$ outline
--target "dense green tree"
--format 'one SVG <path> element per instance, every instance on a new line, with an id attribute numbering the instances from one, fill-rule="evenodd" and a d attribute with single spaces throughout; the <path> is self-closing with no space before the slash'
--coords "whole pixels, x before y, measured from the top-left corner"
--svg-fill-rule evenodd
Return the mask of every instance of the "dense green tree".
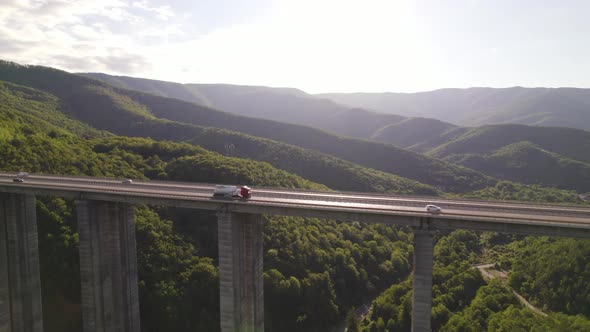
<path id="1" fill-rule="evenodd" d="M 463 197 L 472 198 L 498 200 L 512 200 L 533 202 L 542 203 L 551 203 L 588 204 L 581 199 L 575 191 L 568 190 L 564 190 L 536 185 L 527 185 L 506 181 L 500 181 L 494 186 L 489 187 L 463 195 Z"/>
<path id="2" fill-rule="evenodd" d="M 349 310 L 349 311 L 346 318 L 346 325 L 347 331 L 354 332 L 361 332 L 361 326 L 356 314 L 354 308 L 353 308 Z"/>
<path id="3" fill-rule="evenodd" d="M 42 282 L 43 315 L 45 330 L 56 331 L 72 332 L 81 330 L 80 283 L 80 271 L 78 251 L 78 238 L 75 212 L 71 203 L 60 198 L 39 197 L 37 209 L 40 261 L 40 267 Z"/>
<path id="4" fill-rule="evenodd" d="M 514 245 L 517 254 L 512 263 L 512 270 L 509 283 L 513 287 L 530 301 L 545 309 L 573 315 L 580 314 L 590 317 L 590 261 L 590 241 L 586 240 L 539 238 L 530 237 Z"/>
<path id="5" fill-rule="evenodd" d="M 498 280 L 494 280 L 490 284 L 479 289 L 476 296 L 466 309 L 460 313 L 452 316 L 448 322 L 439 330 L 442 331 L 485 331 L 487 326 L 487 320 L 493 313 L 502 311 L 506 309 L 511 305 L 519 305 L 518 299 L 510 290 L 501 284 Z"/>
<path id="6" fill-rule="evenodd" d="M 434 330 L 438 330 L 449 318 L 452 312 L 456 312 L 467 306 L 475 296 L 477 291 L 484 283 L 479 271 L 472 269 L 470 262 L 475 258 L 474 254 L 480 250 L 478 235 L 471 231 L 458 230 L 440 238 L 437 242 L 434 249 L 434 258 L 433 285 L 432 292 L 433 296 L 432 325 Z M 373 302 L 373 309 L 370 316 L 364 323 L 364 330 L 374 332 L 393 330 L 385 325 L 392 327 L 394 331 L 409 331 L 411 327 L 411 282 L 408 278 L 404 283 L 390 287 Z M 384 321 L 382 329 L 378 321 Z"/>
<path id="7" fill-rule="evenodd" d="M 181 235 L 173 231 L 173 225 L 171 221 L 161 220 L 156 213 L 143 207 L 136 209 L 136 220 L 138 255 L 138 272 L 141 278 L 139 284 L 141 314 L 144 330 L 149 331 L 175 330 L 179 331 L 198 330 L 214 331 L 219 328 L 217 323 L 219 315 L 219 293 L 218 272 L 211 258 L 199 257 L 197 249 Z"/>
<path id="8" fill-rule="evenodd" d="M 327 190 L 327 185 L 350 190 L 422 194 L 439 194 L 432 187 L 328 155 L 279 142 L 228 131 L 172 121 L 188 116 L 192 122 L 211 114 L 219 124 L 226 120 L 238 127 L 243 119 L 253 132 L 263 130 L 259 123 L 187 104 L 114 88 L 56 70 L 36 67 L 31 71 L 2 62 L 0 73 L 12 80 L 33 85 L 50 93 L 0 81 L 0 170 L 42 173 L 210 182 Z M 388 289 L 374 300 L 372 311 L 362 328 L 369 331 L 407 331 L 411 324 L 411 236 L 409 231 L 388 226 L 302 218 L 264 217 L 264 242 L 266 325 L 271 331 L 325 331 L 343 321 L 346 312 Z M 472 232 L 457 231 L 440 238 L 435 248 L 433 299 L 433 326 L 435 330 L 449 326 L 468 329 L 466 317 L 474 317 L 481 328 L 511 329 L 523 327 L 510 321 L 511 317 L 528 317 L 501 288 L 494 286 L 478 293 L 483 283 L 481 274 L 470 266 L 486 245 L 505 249 L 504 262 L 514 268 L 511 284 L 536 302 L 549 309 L 588 315 L 588 242 L 544 239 L 510 242 L 518 238 L 490 235 L 480 238 Z M 136 212 L 141 311 L 143 328 L 147 331 L 174 330 L 218 331 L 219 307 L 215 215 L 209 212 L 140 206 Z M 78 331 L 81 319 L 80 305 L 78 249 L 75 210 L 71 201 L 42 197 L 38 201 L 41 272 L 46 330 Z M 316 146 L 320 151 L 331 151 L 343 158 L 352 154 L 386 170 L 399 169 L 408 174 L 460 191 L 497 183 L 480 174 L 431 159 L 401 152 L 388 146 L 327 136 L 311 130 L 309 136 L 297 137 L 297 131 L 275 124 L 286 131 L 277 134 L 285 141 Z M 471 193 L 468 197 L 578 203 L 582 203 L 574 192 L 500 181 L 494 186 Z M 587 325 L 585 318 L 551 314 L 549 319 L 522 328 L 584 329 Z M 182 141 L 202 144 L 207 148 L 222 152 L 226 138 L 239 143 L 239 156 L 255 159 L 231 158 Z M 118 137 L 89 125 L 123 134 L 143 137 Z M 387 152 L 402 154 L 392 164 Z M 167 111 L 175 120 L 159 118 Z M 567 271 L 567 277 L 560 276 L 558 271 Z M 318 141 L 316 134 L 329 141 Z"/>

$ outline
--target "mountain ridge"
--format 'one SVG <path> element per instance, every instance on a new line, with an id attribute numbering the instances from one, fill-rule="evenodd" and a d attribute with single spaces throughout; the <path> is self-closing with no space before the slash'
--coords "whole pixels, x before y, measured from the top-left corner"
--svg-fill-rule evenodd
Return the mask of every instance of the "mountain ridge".
<path id="1" fill-rule="evenodd" d="M 405 116 L 418 116 L 432 118 L 463 126 L 474 126 L 507 123 L 548 126 L 566 126 L 579 129 L 590 130 L 590 89 L 576 88 L 526 88 L 517 86 L 508 88 L 490 88 L 478 87 L 462 89 L 442 89 L 424 92 L 408 93 L 361 93 L 339 94 L 335 93 L 317 94 L 316 96 L 333 100 L 339 103 L 353 107 L 363 107 L 386 113 L 393 113 Z"/>
<path id="2" fill-rule="evenodd" d="M 99 79 L 115 86 L 150 93 L 155 91 L 157 95 L 188 101 L 240 115 L 248 116 L 313 127 L 332 132 L 339 135 L 349 136 L 359 138 L 367 138 L 378 129 L 387 124 L 401 121 L 405 118 L 397 115 L 378 113 L 365 109 L 342 106 L 327 99 L 320 99 L 294 88 L 274 88 L 258 86 L 249 86 L 226 84 L 184 84 L 122 76 L 112 76 L 104 74 L 90 73 L 83 73 L 80 75 Z"/>
<path id="3" fill-rule="evenodd" d="M 354 136 L 388 144 L 392 144 L 411 151 L 421 153 L 471 168 L 496 178 L 533 184 L 542 184 L 583 191 L 588 189 L 583 180 L 586 176 L 586 148 L 590 149 L 581 131 L 562 127 L 551 129 L 547 127 L 507 124 L 472 127 L 459 126 L 431 118 L 415 117 L 406 118 L 397 116 L 391 117 L 361 109 L 350 109 L 331 113 L 329 118 L 336 118 L 347 112 L 351 113 L 349 126 L 335 126 L 336 121 L 328 125 L 319 123 L 318 127 L 335 132 L 345 132 Z M 542 113 L 529 114 L 529 110 L 541 105 L 546 108 L 557 107 L 559 103 L 568 103 L 573 113 L 581 113 L 586 102 L 583 89 L 552 89 L 515 87 L 501 90 L 490 88 L 442 89 L 431 92 L 440 100 L 457 103 L 461 100 L 468 100 L 470 106 L 486 109 L 498 105 L 518 105 L 519 111 L 511 115 L 520 122 L 528 121 L 538 124 L 557 120 L 551 113 Z M 272 112 L 280 108 L 278 100 L 284 103 L 294 100 L 289 108 L 291 115 L 307 119 L 310 111 L 298 112 L 307 105 L 300 101 L 298 96 L 289 95 L 285 97 L 282 92 L 272 93 L 274 89 L 242 86 L 230 86 L 249 98 L 239 99 L 247 105 L 238 113 L 250 115 L 251 108 L 269 100 L 264 112 L 258 111 L 257 115 L 273 118 Z M 543 175 L 539 170 L 528 174 L 512 166 L 516 164 L 525 165 L 535 168 L 542 159 L 551 165 Z M 224 100 L 225 90 L 217 85 L 206 85 L 215 92 L 215 99 Z M 480 117 L 499 118 L 505 115 L 490 111 L 472 117 Z M 559 144 L 551 143 L 553 136 L 566 138 Z M 567 96 L 553 97 L 553 91 L 560 91 Z M 136 84 L 144 81 L 126 77 L 128 81 Z M 563 125 L 572 125 L 563 117 L 558 120 Z M 568 140 L 574 142 L 581 147 L 573 150 Z M 528 153 L 524 153 L 524 142 L 531 142 L 531 146 L 525 147 Z M 496 146 L 479 150 L 482 144 Z M 322 99 L 315 101 L 316 105 L 327 102 Z M 229 106 L 232 112 L 236 106 L 230 102 Z M 235 97 L 229 92 L 229 100 Z M 313 120 L 308 119 L 310 125 L 314 125 Z M 206 90 L 203 95 L 212 94 Z M 422 96 L 429 93 L 415 93 Z M 305 96 L 306 100 L 310 100 L 311 96 Z M 202 85 L 189 85 L 197 88 Z M 537 179 L 529 175 L 536 174 Z M 581 180 L 576 183 L 576 176 Z M 330 113 L 327 109 L 321 110 Z"/>
<path id="4" fill-rule="evenodd" d="M 203 126 L 220 128 L 287 143 L 323 153 L 384 172 L 443 188 L 447 191 L 467 191 L 491 185 L 495 181 L 475 171 L 384 144 L 332 135 L 318 129 L 237 115 L 212 109 L 189 102 L 157 96 L 133 90 L 128 90 L 112 87 L 104 82 L 44 67 L 32 66 L 22 66 L 5 62 L 0 68 L 0 79 L 44 89 L 55 94 L 62 99 L 71 116 L 80 116 L 86 122 L 120 135 L 141 136 L 149 135 L 158 139 L 189 140 L 203 130 Z"/>

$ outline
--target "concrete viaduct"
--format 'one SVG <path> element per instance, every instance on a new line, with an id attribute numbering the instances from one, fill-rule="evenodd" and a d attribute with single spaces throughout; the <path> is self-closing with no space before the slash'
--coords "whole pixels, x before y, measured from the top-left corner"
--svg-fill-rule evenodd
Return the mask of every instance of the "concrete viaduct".
<path id="1" fill-rule="evenodd" d="M 256 189 L 251 200 L 228 200 L 211 198 L 214 185 L 189 183 L 149 181 L 125 184 L 113 179 L 32 175 L 22 183 L 12 182 L 13 174 L 0 174 L 0 332 L 43 332 L 35 195 L 53 195 L 75 200 L 79 230 L 83 325 L 84 332 L 100 331 L 140 332 L 134 213 L 134 204 L 148 204 L 216 211 L 218 220 L 221 331 L 259 332 L 264 330 L 262 215 L 284 215 L 391 224 L 411 227 L 414 232 L 414 254 L 412 331 L 431 331 L 431 297 L 433 262 L 433 232 L 438 229 L 465 229 L 526 234 L 590 238 L 590 209 L 586 208 L 459 200 L 430 197 L 392 196 L 355 193 L 314 192 L 271 189 Z M 432 203 L 442 206 L 443 214 L 429 214 L 424 209 L 425 205 Z"/>

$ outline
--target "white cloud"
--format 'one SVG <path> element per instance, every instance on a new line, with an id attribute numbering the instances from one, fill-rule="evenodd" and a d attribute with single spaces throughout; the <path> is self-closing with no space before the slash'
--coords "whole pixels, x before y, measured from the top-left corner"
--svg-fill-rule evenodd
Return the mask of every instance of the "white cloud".
<path id="1" fill-rule="evenodd" d="M 430 70 L 424 65 L 429 46 L 419 42 L 420 31 L 409 6 L 405 1 L 376 0 L 322 0 L 280 0 L 274 3 L 274 15 L 267 15 L 255 21 L 232 26 L 224 26 L 205 35 L 189 34 L 199 30 L 199 22 L 192 22 L 191 13 L 175 13 L 172 6 L 145 0 L 126 1 L 118 0 L 11 0 L 0 3 L 0 57 L 24 63 L 54 66 L 71 71 L 102 71 L 186 82 L 222 82 L 303 87 L 311 91 L 350 90 L 362 85 L 367 89 L 400 89 L 394 83 L 404 80 L 407 86 L 427 75 L 416 75 L 416 67 Z"/>
<path id="2" fill-rule="evenodd" d="M 159 19 L 166 20 L 175 16 L 175 15 L 170 6 L 165 5 L 163 6 L 150 6 L 148 2 L 149 1 L 144 0 L 142 1 L 136 1 L 132 4 L 134 7 L 142 9 L 146 11 L 155 13 Z"/>
<path id="3" fill-rule="evenodd" d="M 93 72 L 106 70 L 122 74 L 132 74 L 140 70 L 150 69 L 150 65 L 144 57 L 140 55 L 132 54 L 127 53 L 125 50 L 110 50 L 112 51 L 110 55 L 100 56 L 91 56 L 82 58 L 74 56 L 62 55 L 52 58 L 53 65 L 59 67 L 68 66 L 77 68 L 77 71 Z"/>
<path id="4" fill-rule="evenodd" d="M 541 5 L 535 11 L 530 5 L 503 1 L 498 4 L 471 0 L 453 1 L 451 5 L 429 0 L 81 0 L 0 0 L 0 58 L 24 63 L 54 66 L 71 71 L 100 71 L 184 82 L 217 82 L 299 87 L 311 92 L 330 91 L 414 91 L 449 86 L 491 85 L 504 86 L 535 82 L 529 85 L 548 85 L 538 80 L 545 74 L 547 82 L 562 82 L 566 85 L 586 86 L 588 56 L 590 49 L 579 32 L 588 30 L 588 21 L 584 15 L 588 6 L 578 10 L 569 6 Z"/>
<path id="5" fill-rule="evenodd" d="M 422 42 L 421 31 L 410 6 L 404 1 L 376 0 L 322 0 L 280 0 L 274 3 L 274 15 L 268 15 L 255 21 L 222 27 L 203 35 L 193 33 L 200 30 L 198 22 L 192 22 L 191 13 L 175 13 L 173 7 L 152 1 L 91 0 L 11 0 L 0 3 L 0 57 L 23 63 L 53 66 L 71 71 L 101 71 L 185 82 L 220 82 L 301 87 L 311 91 L 348 91 L 363 86 L 365 90 L 400 90 L 402 80 L 405 87 L 431 80 L 432 66 L 425 66 L 429 62 L 430 46 Z"/>
<path id="6" fill-rule="evenodd" d="M 85 70 L 132 74 L 138 71 L 147 71 L 152 66 L 143 54 L 144 31 L 170 31 L 161 20 L 174 15 L 169 7 L 150 7 L 147 2 L 141 2 L 145 8 L 139 12 L 126 2 L 119 0 L 47 0 L 43 1 L 23 0 L 4 1 L 0 2 L 0 57 L 23 63 L 53 66 L 71 71 Z"/>
<path id="7" fill-rule="evenodd" d="M 239 25 L 226 25 L 203 35 L 197 33 L 203 26 L 193 20 L 195 16 L 203 17 L 207 13 L 175 13 L 173 5 L 164 5 L 153 0 L 43 0 L 11 0 L 0 3 L 0 57 L 23 63 L 53 66 L 71 71 L 101 71 L 185 82 L 219 82 L 301 87 L 310 91 L 349 91 L 361 88 L 365 90 L 398 90 L 424 84 L 430 77 L 434 67 L 428 57 L 431 52 L 430 45 L 423 42 L 420 27 L 410 5 L 406 1 L 378 0 L 279 0 L 274 2 L 273 13 Z"/>

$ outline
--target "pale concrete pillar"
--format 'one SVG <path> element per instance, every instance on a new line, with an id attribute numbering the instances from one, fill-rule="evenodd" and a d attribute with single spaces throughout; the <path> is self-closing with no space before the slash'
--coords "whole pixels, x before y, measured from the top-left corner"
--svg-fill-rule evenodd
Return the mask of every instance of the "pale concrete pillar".
<path id="1" fill-rule="evenodd" d="M 412 314 L 412 332 L 431 332 L 431 326 L 432 292 L 433 266 L 433 233 L 430 231 L 414 229 L 414 234 L 413 295 L 412 303 L 413 307 Z"/>
<path id="2" fill-rule="evenodd" d="M 221 332 L 264 332 L 263 269 L 262 221 L 260 215 L 231 213 L 218 213 L 218 230 L 220 297 Z"/>
<path id="3" fill-rule="evenodd" d="M 126 204 L 97 201 L 76 201 L 80 242 L 79 249 L 80 256 L 83 332 L 108 332 L 112 331 L 139 332 L 140 328 L 135 228 L 134 206 Z"/>
<path id="4" fill-rule="evenodd" d="M 0 332 L 43 332 L 43 321 L 39 258 L 36 209 L 36 200 L 33 195 L 15 194 L 6 194 L 1 196 L 0 203 Z"/>

